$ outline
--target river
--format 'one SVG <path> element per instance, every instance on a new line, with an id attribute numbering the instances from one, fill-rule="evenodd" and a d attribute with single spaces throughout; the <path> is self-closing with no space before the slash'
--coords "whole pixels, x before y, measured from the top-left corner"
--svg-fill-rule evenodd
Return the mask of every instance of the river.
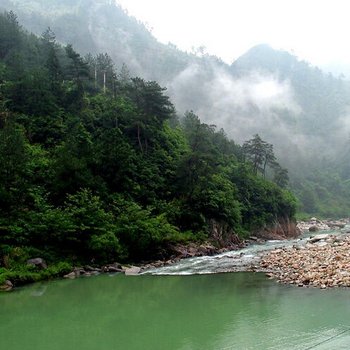
<path id="1" fill-rule="evenodd" d="M 279 349 L 283 350 L 332 349 L 350 349 L 350 308 L 349 289 L 331 289 L 323 290 L 282 285 L 266 278 L 264 274 L 247 272 L 187 275 L 182 262 L 177 268 L 181 275 L 144 275 L 138 276 L 108 275 L 72 280 L 62 280 L 30 285 L 11 292 L 0 294 L 0 349 L 23 350 L 167 350 Z M 202 266 L 202 272 L 208 272 L 204 260 L 219 259 L 212 257 L 187 260 L 190 266 Z M 164 269 L 152 272 L 164 274 Z M 245 254 L 250 256 L 249 247 Z"/>

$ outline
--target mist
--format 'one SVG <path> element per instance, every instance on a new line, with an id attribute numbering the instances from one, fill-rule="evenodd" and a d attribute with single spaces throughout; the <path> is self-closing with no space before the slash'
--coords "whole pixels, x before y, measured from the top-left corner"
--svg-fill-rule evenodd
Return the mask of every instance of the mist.
<path id="1" fill-rule="evenodd" d="M 295 99 L 294 93 L 289 80 L 279 81 L 276 76 L 253 72 L 247 76 L 236 78 L 226 70 L 212 65 L 210 75 L 198 65 L 190 65 L 177 76 L 168 86 L 169 93 L 179 113 L 183 114 L 186 110 L 192 110 L 200 117 L 202 121 L 224 129 L 228 136 L 238 143 L 242 143 L 254 134 L 258 133 L 265 139 L 270 142 L 279 144 L 282 139 L 297 148 L 306 141 L 302 134 L 297 133 L 296 126 L 302 114 L 302 109 Z"/>

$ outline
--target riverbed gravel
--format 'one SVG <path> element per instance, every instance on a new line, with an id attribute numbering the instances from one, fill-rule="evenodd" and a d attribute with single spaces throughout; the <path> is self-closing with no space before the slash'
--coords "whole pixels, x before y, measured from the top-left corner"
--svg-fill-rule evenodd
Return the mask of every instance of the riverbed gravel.
<path id="1" fill-rule="evenodd" d="M 310 238 L 304 247 L 295 245 L 291 247 L 272 250 L 265 254 L 260 261 L 260 269 L 265 272 L 271 278 L 277 279 L 280 282 L 302 287 L 307 286 L 312 286 L 324 289 L 331 287 L 350 287 L 350 238 L 349 233 L 338 235 L 321 234 Z"/>

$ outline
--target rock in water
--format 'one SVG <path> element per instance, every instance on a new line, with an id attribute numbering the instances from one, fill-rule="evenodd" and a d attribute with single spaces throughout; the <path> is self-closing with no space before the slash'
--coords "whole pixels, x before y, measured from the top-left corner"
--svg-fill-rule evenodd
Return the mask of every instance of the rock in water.
<path id="1" fill-rule="evenodd" d="M 0 291 L 9 291 L 13 289 L 13 285 L 11 281 L 8 280 L 7 279 L 3 285 L 0 285 Z"/>
<path id="2" fill-rule="evenodd" d="M 126 269 L 125 271 L 125 275 L 138 275 L 140 273 L 141 269 L 142 268 L 133 266 L 131 267 Z"/>
<path id="3" fill-rule="evenodd" d="M 327 239 L 330 236 L 327 234 L 319 234 L 315 236 L 310 238 L 309 241 L 309 242 L 313 243 L 323 240 Z"/>
<path id="4" fill-rule="evenodd" d="M 73 272 L 75 271 L 71 272 L 63 276 L 64 278 L 73 279 L 77 277 L 75 272 Z"/>

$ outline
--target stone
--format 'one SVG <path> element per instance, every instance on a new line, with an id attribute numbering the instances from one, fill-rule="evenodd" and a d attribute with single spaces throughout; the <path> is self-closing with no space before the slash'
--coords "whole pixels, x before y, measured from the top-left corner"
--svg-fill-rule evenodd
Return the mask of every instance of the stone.
<path id="1" fill-rule="evenodd" d="M 125 271 L 121 268 L 120 268 L 113 266 L 107 266 L 106 268 L 107 272 L 123 272 Z"/>
<path id="2" fill-rule="evenodd" d="M 315 232 L 319 230 L 319 228 L 315 225 L 309 227 L 309 232 Z"/>
<path id="3" fill-rule="evenodd" d="M 32 265 L 38 267 L 40 269 L 46 269 L 47 267 L 47 265 L 44 259 L 40 258 L 33 258 L 35 259 L 31 259 L 27 260 L 27 265 Z"/>
<path id="4" fill-rule="evenodd" d="M 0 285 L 0 291 L 9 291 L 13 289 L 13 285 L 11 281 L 10 280 L 6 280 L 3 285 Z"/>
<path id="5" fill-rule="evenodd" d="M 317 246 L 321 247 L 329 245 L 328 244 L 328 243 L 324 241 L 318 241 L 320 242 L 316 242 Z"/>
<path id="6" fill-rule="evenodd" d="M 75 267 L 73 272 L 75 273 L 75 277 L 80 277 L 80 276 L 85 274 L 86 272 L 83 268 L 79 267 Z"/>
<path id="7" fill-rule="evenodd" d="M 323 240 L 327 239 L 330 236 L 327 234 L 319 234 L 315 236 L 310 238 L 309 241 L 309 242 L 313 243 Z"/>
<path id="8" fill-rule="evenodd" d="M 72 279 L 76 278 L 76 274 L 73 270 L 73 272 L 71 272 L 63 276 L 63 277 L 68 279 Z"/>
<path id="9" fill-rule="evenodd" d="M 132 266 L 133 267 L 126 268 L 125 271 L 125 275 L 138 275 L 140 273 L 141 269 L 140 267 Z"/>
<path id="10" fill-rule="evenodd" d="M 85 267 L 84 265 L 84 270 L 90 272 L 100 272 L 103 270 L 100 268 L 94 267 L 87 265 Z"/>

